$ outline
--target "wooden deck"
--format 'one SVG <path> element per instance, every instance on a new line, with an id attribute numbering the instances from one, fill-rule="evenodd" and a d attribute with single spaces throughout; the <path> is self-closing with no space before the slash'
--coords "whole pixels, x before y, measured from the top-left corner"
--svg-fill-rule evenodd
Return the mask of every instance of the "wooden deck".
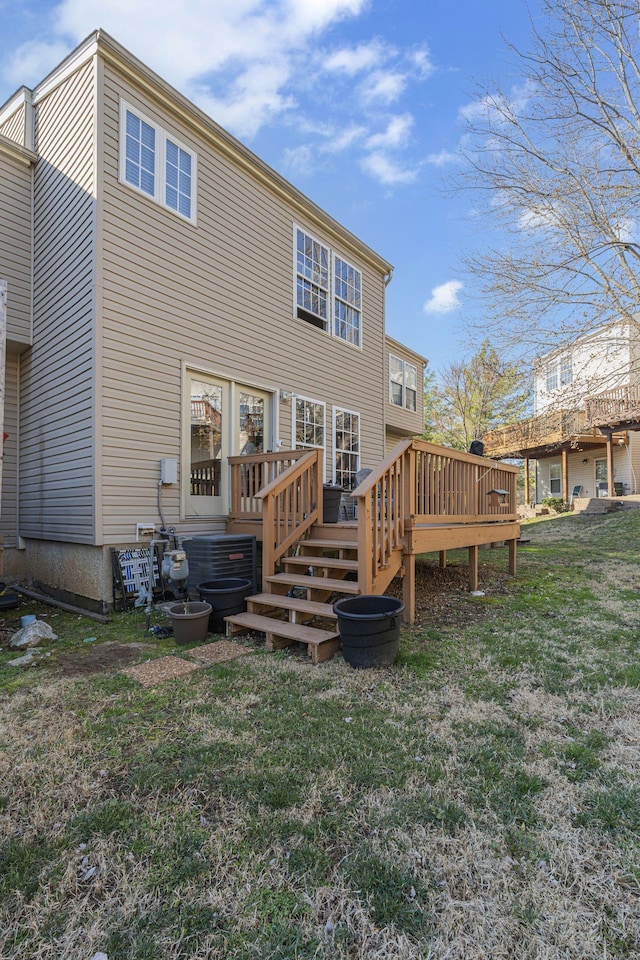
<path id="1" fill-rule="evenodd" d="M 448 550 L 467 548 L 469 559 L 469 589 L 478 588 L 478 547 L 489 543 L 508 542 L 511 575 L 516 574 L 516 543 L 521 531 L 516 507 L 516 467 L 409 438 L 401 442 L 353 493 L 355 520 L 347 523 L 322 524 L 322 459 L 320 450 L 298 451 L 231 458 L 233 500 L 228 532 L 255 532 L 263 546 L 262 591 L 248 601 L 248 614 L 229 618 L 230 633 L 251 628 L 263 631 L 272 650 L 297 640 L 307 644 L 313 662 L 319 662 L 335 652 L 337 635 L 331 602 L 337 595 L 382 594 L 397 575 L 403 577 L 404 617 L 409 624 L 415 621 L 415 559 L 418 554 L 437 551 L 444 566 Z"/>

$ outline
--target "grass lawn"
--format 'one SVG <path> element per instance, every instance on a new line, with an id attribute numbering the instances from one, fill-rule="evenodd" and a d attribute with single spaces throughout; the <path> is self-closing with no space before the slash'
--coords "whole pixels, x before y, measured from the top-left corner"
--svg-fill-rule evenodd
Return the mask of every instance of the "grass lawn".
<path id="1" fill-rule="evenodd" d="M 118 614 L 108 626 L 28 603 L 6 615 L 6 630 L 25 612 L 37 612 L 61 637 L 33 667 L 7 667 L 16 651 L 0 651 L 0 957 L 4 960 L 89 960 L 100 950 L 111 960 L 306 960 L 330 958 L 477 960 L 609 960 L 640 957 L 640 669 L 638 623 L 640 588 L 640 511 L 601 517 L 563 516 L 526 525 L 517 581 L 508 579 L 506 549 L 481 551 L 481 598 L 467 595 L 465 554 L 452 554 L 444 572 L 428 557 L 420 567 L 420 622 L 403 633 L 399 661 L 387 670 L 354 671 L 339 657 L 314 668 L 297 649 L 269 655 L 254 641 L 251 655 L 197 670 L 184 677 L 145 688 L 119 670 L 127 655 L 135 661 L 170 653 L 186 658 L 189 651 L 145 635 L 142 613 Z"/>

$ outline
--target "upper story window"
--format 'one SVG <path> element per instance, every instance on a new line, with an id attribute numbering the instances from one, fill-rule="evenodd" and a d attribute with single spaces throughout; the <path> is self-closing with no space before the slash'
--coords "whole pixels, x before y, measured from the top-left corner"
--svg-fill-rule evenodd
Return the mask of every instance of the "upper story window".
<path id="1" fill-rule="evenodd" d="M 570 385 L 573 381 L 573 364 L 571 355 L 562 359 L 560 365 L 560 382 L 561 386 Z"/>
<path id="2" fill-rule="evenodd" d="M 389 399 L 392 404 L 403 407 L 408 410 L 417 411 L 417 367 L 390 353 L 389 358 L 389 368 L 390 380 Z"/>
<path id="3" fill-rule="evenodd" d="M 545 374 L 545 383 L 546 391 L 550 392 L 557 389 L 558 385 L 558 366 L 556 361 L 552 361 L 546 365 Z"/>
<path id="4" fill-rule="evenodd" d="M 122 133 L 120 151 L 120 180 L 193 223 L 196 219 L 196 177 L 197 155 L 181 144 L 171 135 L 122 100 L 120 127 Z"/>
<path id="5" fill-rule="evenodd" d="M 346 261 L 336 256 L 334 260 L 334 335 L 360 347 L 361 339 L 361 288 L 362 280 L 360 272 Z"/>
<path id="6" fill-rule="evenodd" d="M 341 339 L 356 346 L 361 346 L 362 328 L 362 274 L 358 269 L 337 255 L 332 255 L 328 247 L 300 228 L 295 228 L 296 262 L 296 316 Z"/>

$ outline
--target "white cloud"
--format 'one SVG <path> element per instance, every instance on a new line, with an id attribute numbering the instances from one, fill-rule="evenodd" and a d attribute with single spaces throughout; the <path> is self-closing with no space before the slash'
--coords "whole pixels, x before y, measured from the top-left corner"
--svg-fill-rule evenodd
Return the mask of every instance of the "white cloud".
<path id="1" fill-rule="evenodd" d="M 5 78 L 16 78 L 17 83 L 35 83 L 75 45 L 100 25 L 137 56 L 234 132 L 251 136 L 267 120 L 291 107 L 293 101 L 286 88 L 294 73 L 296 56 L 315 52 L 319 33 L 347 17 L 354 17 L 361 12 L 367 0 L 215 0 L 182 0 L 178 16 L 172 16 L 169 25 L 166 16 L 159 16 L 157 0 L 62 0 L 53 11 L 51 26 L 46 24 L 49 40 L 28 43 L 18 48 L 0 69 Z M 230 69 L 232 83 L 226 74 Z"/>
<path id="2" fill-rule="evenodd" d="M 22 85 L 33 85 L 47 75 L 69 52 L 71 46 L 63 42 L 51 42 L 29 41 L 6 57 L 1 69 L 3 78 L 10 84 L 16 88 Z"/>
<path id="3" fill-rule="evenodd" d="M 406 144 L 414 123 L 413 117 L 408 114 L 396 116 L 391 118 L 385 131 L 373 135 L 368 139 L 366 144 L 369 149 L 392 148 L 397 148 L 402 147 Z"/>
<path id="4" fill-rule="evenodd" d="M 528 80 L 523 84 L 512 88 L 507 96 L 500 92 L 488 93 L 484 96 L 463 106 L 459 111 L 460 117 L 470 123 L 474 123 L 480 120 L 492 124 L 500 125 L 507 122 L 510 117 L 520 115 L 535 94 L 536 86 L 533 81 Z"/>
<path id="5" fill-rule="evenodd" d="M 348 76 L 354 76 L 360 73 L 378 67 L 386 60 L 388 53 L 379 41 L 375 41 L 368 44 L 363 44 L 353 47 L 347 47 L 336 51 L 327 58 L 323 64 L 324 69 L 330 72 L 342 73 Z"/>
<path id="6" fill-rule="evenodd" d="M 378 70 L 372 73 L 367 79 L 361 90 L 362 100 L 369 105 L 376 102 L 388 104 L 398 99 L 405 89 L 407 82 L 406 75 L 398 72 Z"/>
<path id="7" fill-rule="evenodd" d="M 405 168 L 384 153 L 375 151 L 362 159 L 362 168 L 374 178 L 384 185 L 408 184 L 415 180 L 419 171 Z"/>
<path id="8" fill-rule="evenodd" d="M 409 58 L 410 62 L 416 67 L 423 79 L 425 79 L 432 75 L 435 69 L 433 62 L 431 61 L 429 49 L 425 47 L 413 52 Z"/>
<path id="9" fill-rule="evenodd" d="M 444 283 L 432 289 L 430 299 L 426 301 L 423 308 L 426 313 L 448 313 L 454 310 L 461 305 L 457 294 L 462 290 L 463 285 L 460 281 L 452 280 Z"/>
<path id="10" fill-rule="evenodd" d="M 444 149 L 435 154 L 430 154 L 425 158 L 428 164 L 439 167 L 454 163 L 459 163 L 461 159 L 459 155 Z"/>

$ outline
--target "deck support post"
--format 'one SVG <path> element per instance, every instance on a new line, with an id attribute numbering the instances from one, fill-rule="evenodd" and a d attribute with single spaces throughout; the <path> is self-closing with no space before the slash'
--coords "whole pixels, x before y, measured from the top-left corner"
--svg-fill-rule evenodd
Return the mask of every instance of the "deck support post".
<path id="1" fill-rule="evenodd" d="M 525 457 L 524 462 L 524 502 L 526 506 L 530 506 L 530 462 L 528 457 Z"/>
<path id="2" fill-rule="evenodd" d="M 607 494 L 609 498 L 613 497 L 615 493 L 614 480 L 613 440 L 611 430 L 608 430 L 606 437 L 606 448 L 607 470 L 607 479 L 608 485 Z"/>
<path id="3" fill-rule="evenodd" d="M 508 541 L 509 555 L 509 572 L 512 577 L 515 577 L 517 572 L 517 540 L 512 539 Z"/>
<path id="4" fill-rule="evenodd" d="M 562 490 L 563 501 L 568 504 L 570 497 L 569 490 L 568 467 L 568 451 L 566 447 L 563 447 L 561 454 Z"/>
<path id="5" fill-rule="evenodd" d="M 473 545 L 468 547 L 469 571 L 469 588 L 470 592 L 474 592 L 478 590 L 478 545 Z"/>
<path id="6" fill-rule="evenodd" d="M 447 551 L 442 549 L 439 553 L 439 565 L 440 569 L 445 569 L 447 565 Z"/>
<path id="7" fill-rule="evenodd" d="M 415 563 L 416 559 L 415 554 L 405 554 L 403 558 L 404 573 L 403 580 L 403 597 L 404 605 L 403 622 L 411 624 L 415 624 L 415 601 L 416 597 L 415 584 Z"/>

